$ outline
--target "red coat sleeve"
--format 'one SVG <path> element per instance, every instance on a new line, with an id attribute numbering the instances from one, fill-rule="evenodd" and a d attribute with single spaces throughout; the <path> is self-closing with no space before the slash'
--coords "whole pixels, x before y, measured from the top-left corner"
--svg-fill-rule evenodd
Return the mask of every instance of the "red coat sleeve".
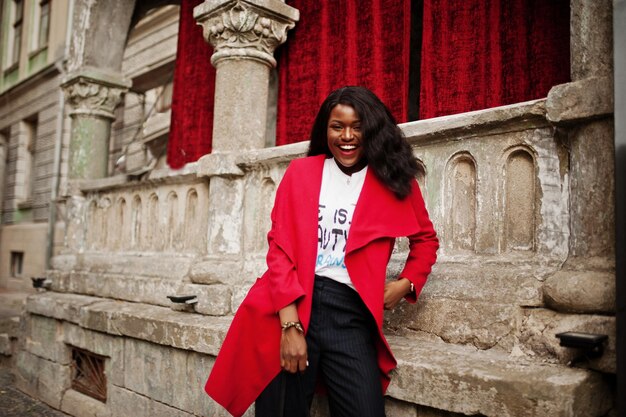
<path id="1" fill-rule="evenodd" d="M 305 294 L 304 290 L 298 278 L 294 252 L 290 237 L 294 234 L 292 218 L 294 209 L 298 206 L 294 202 L 295 197 L 291 179 L 293 168 L 290 164 L 277 190 L 274 206 L 271 215 L 272 226 L 268 234 L 269 247 L 266 258 L 268 269 L 265 276 L 269 281 L 271 288 L 270 292 L 274 311 L 278 312 L 282 308 L 296 301 Z"/>
<path id="2" fill-rule="evenodd" d="M 432 269 L 432 266 L 436 261 L 439 244 L 437 236 L 425 206 L 423 198 L 416 180 L 414 181 L 411 194 L 406 198 L 410 198 L 416 218 L 421 229 L 415 234 L 408 236 L 410 249 L 405 266 L 399 277 L 408 279 L 414 284 L 415 292 L 410 294 L 405 297 L 408 302 L 415 303 Z"/>

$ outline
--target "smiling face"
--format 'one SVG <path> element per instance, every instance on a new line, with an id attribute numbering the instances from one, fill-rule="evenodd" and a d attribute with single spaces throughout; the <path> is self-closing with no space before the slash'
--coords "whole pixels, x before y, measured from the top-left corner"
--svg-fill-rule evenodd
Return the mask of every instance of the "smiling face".
<path id="1" fill-rule="evenodd" d="M 348 105 L 338 104 L 331 111 L 327 126 L 327 137 L 329 149 L 342 171 L 349 175 L 362 169 L 366 164 L 364 157 L 364 153 L 361 130 L 361 122 L 359 117 L 354 108 Z"/>

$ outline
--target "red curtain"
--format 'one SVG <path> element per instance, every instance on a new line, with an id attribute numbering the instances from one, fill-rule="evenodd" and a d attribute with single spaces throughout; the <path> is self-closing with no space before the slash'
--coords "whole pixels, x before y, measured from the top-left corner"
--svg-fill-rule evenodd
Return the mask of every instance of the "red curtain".
<path id="1" fill-rule="evenodd" d="M 423 39 L 421 56 L 420 95 L 420 119 L 486 108 L 545 97 L 552 86 L 569 81 L 570 60 L 569 51 L 569 0 L 424 0 Z"/>
<path id="2" fill-rule="evenodd" d="M 307 140 L 316 114 L 321 103 L 332 90 L 347 85 L 359 85 L 367 87 L 374 91 L 391 110 L 399 123 L 406 121 L 408 109 L 409 56 L 410 38 L 410 0 L 338 0 L 326 1 L 292 0 L 287 3 L 300 10 L 300 20 L 288 34 L 288 42 L 279 49 L 279 91 L 277 109 L 277 145 Z"/>
<path id="3" fill-rule="evenodd" d="M 179 168 L 189 162 L 195 161 L 204 155 L 211 152 L 211 145 L 213 122 L 213 111 L 215 84 L 215 70 L 209 61 L 212 54 L 212 47 L 203 39 L 201 27 L 197 25 L 193 17 L 193 8 L 203 0 L 181 0 L 176 63 L 174 75 L 170 132 L 168 141 L 167 160 L 170 167 Z"/>

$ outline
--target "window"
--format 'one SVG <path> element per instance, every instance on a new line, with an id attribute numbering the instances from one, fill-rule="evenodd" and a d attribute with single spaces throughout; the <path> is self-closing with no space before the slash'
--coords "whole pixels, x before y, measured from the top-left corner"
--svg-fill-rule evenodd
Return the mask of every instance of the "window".
<path id="1" fill-rule="evenodd" d="M 14 64 L 18 63 L 20 54 L 20 48 L 22 36 L 23 18 L 23 12 L 24 4 L 23 0 L 13 0 L 13 14 L 12 37 L 12 42 L 10 42 L 9 58 L 9 65 L 11 66 Z"/>
<path id="2" fill-rule="evenodd" d="M 50 32 L 50 0 L 36 0 L 38 5 L 35 9 L 35 12 L 33 18 L 33 25 L 32 31 L 34 34 L 31 39 L 30 47 L 31 53 L 36 53 L 48 46 L 48 36 Z"/>
<path id="3" fill-rule="evenodd" d="M 24 252 L 11 251 L 10 256 L 10 277 L 17 278 L 21 277 L 23 270 Z"/>
<path id="4" fill-rule="evenodd" d="M 49 30 L 50 18 L 50 0 L 42 0 L 39 4 L 39 14 L 38 31 L 37 48 L 35 49 L 40 49 L 46 47 L 48 43 Z"/>

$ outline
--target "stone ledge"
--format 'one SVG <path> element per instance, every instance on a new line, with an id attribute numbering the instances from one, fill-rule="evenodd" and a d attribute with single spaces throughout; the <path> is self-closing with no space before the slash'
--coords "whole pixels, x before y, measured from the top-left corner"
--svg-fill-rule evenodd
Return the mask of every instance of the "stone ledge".
<path id="1" fill-rule="evenodd" d="M 599 373 L 561 366 L 515 360 L 507 355 L 491 351 L 477 351 L 466 347 L 421 339 L 412 339 L 394 336 L 388 339 L 398 361 L 398 366 L 388 392 L 390 396 L 405 401 L 445 410 L 472 415 L 478 414 L 488 416 L 516 416 L 589 417 L 603 415 L 610 409 L 612 403 L 610 387 Z"/>
<path id="2" fill-rule="evenodd" d="M 26 308 L 28 312 L 71 322 L 84 328 L 120 336 L 127 336 L 156 343 L 213 355 L 217 354 L 224 338 L 232 317 L 209 317 L 205 315 L 173 311 L 169 308 L 145 304 L 111 300 L 80 295 L 49 292 L 28 297 Z"/>
<path id="3" fill-rule="evenodd" d="M 582 120 L 596 118 L 612 114 L 614 105 L 613 101 L 613 82 L 612 77 L 594 77 L 555 86 L 549 91 L 546 103 L 547 119 L 556 124 L 562 124 L 573 123 Z"/>
<path id="4" fill-rule="evenodd" d="M 400 124 L 399 126 L 410 143 L 416 145 L 422 145 L 431 141 L 456 140 L 467 137 L 482 136 L 489 132 L 495 132 L 518 131 L 548 125 L 545 115 L 545 99 L 531 101 L 481 110 L 428 119 Z"/>
<path id="5" fill-rule="evenodd" d="M 479 350 L 429 339 L 389 336 L 389 342 L 398 360 L 399 367 L 395 372 L 388 394 L 392 397 L 400 400 L 453 412 L 491 416 L 595 416 L 604 414 L 611 406 L 610 389 L 599 373 L 552 364 L 525 361 L 500 352 Z M 28 312 L 39 314 L 74 311 L 79 313 L 68 318 L 82 327 L 119 336 L 126 336 L 155 343 L 212 355 L 217 355 L 230 323 L 231 317 L 210 317 L 173 311 L 164 307 L 56 293 L 43 293 L 29 297 L 26 307 Z"/>

